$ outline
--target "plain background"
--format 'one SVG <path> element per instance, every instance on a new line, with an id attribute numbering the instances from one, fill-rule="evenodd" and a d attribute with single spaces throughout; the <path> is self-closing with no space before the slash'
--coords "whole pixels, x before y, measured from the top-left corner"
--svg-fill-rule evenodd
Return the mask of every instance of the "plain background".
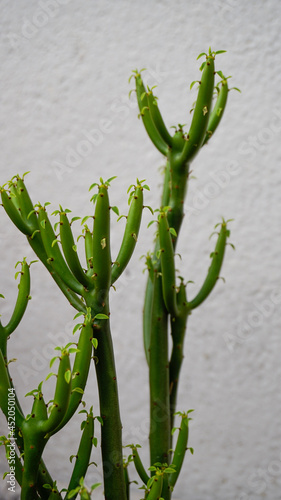
<path id="1" fill-rule="evenodd" d="M 144 203 L 157 209 L 160 195 L 162 157 L 152 145 L 140 121 L 133 94 L 129 101 L 128 92 L 134 86 L 127 81 L 133 69 L 147 68 L 144 78 L 151 85 L 156 84 L 160 108 L 168 126 L 191 122 L 189 111 L 196 96 L 196 89 L 189 90 L 190 83 L 200 78 L 198 54 L 209 49 L 228 51 L 217 57 L 216 68 L 233 77 L 229 83 L 243 92 L 231 91 L 223 122 L 208 146 L 203 148 L 192 165 L 193 173 L 186 202 L 186 216 L 179 241 L 177 266 L 188 285 L 188 293 L 191 298 L 204 280 L 214 242 L 209 236 L 222 217 L 235 219 L 230 223 L 231 239 L 237 250 L 227 249 L 222 276 L 210 298 L 190 316 L 185 345 L 185 361 L 181 376 L 178 409 L 195 409 L 190 427 L 190 442 L 195 455 L 188 454 L 174 497 L 198 500 L 279 500 L 281 481 L 281 362 L 280 309 L 281 295 L 280 266 L 281 231 L 280 218 L 281 178 L 280 27 L 281 5 L 279 0 L 151 1 L 0 0 L 1 16 L 1 71 L 0 94 L 1 148 L 0 185 L 15 175 L 30 171 L 25 180 L 33 202 L 51 202 L 50 213 L 61 205 L 72 210 L 74 216 L 91 215 L 89 184 L 117 175 L 110 189 L 111 204 L 119 207 L 121 214 L 127 211 L 127 187 L 138 178 L 145 179 L 150 188 Z M 125 443 L 141 443 L 143 460 L 148 466 L 148 373 L 142 346 L 142 304 L 146 277 L 142 272 L 145 262 L 139 258 L 153 247 L 154 227 L 146 228 L 152 215 L 146 210 L 137 247 L 131 263 L 111 295 L 111 315 Z M 10 367 L 26 414 L 30 411 L 31 398 L 24 398 L 50 371 L 48 364 L 55 346 L 71 341 L 72 319 L 75 314 L 40 263 L 32 264 L 32 298 L 22 323 L 9 342 L 9 357 L 18 359 Z M 8 321 L 16 297 L 15 264 L 25 256 L 31 261 L 34 257 L 23 235 L 18 232 L 1 209 L 0 214 L 0 284 L 2 321 Z M 49 443 L 44 456 L 50 470 L 60 487 L 66 486 L 71 472 L 70 455 L 75 454 L 79 443 L 81 415 Z M 117 255 L 124 226 L 112 216 L 112 256 Z M 99 414 L 95 375 L 92 370 L 85 399 L 94 406 L 94 415 Z M 100 481 L 100 447 L 93 451 L 93 460 L 99 465 L 88 470 L 87 485 Z M 47 400 L 52 398 L 54 382 L 50 379 L 43 387 Z M 15 498 L 3 480 L 0 498 Z M 2 448 L 0 454 L 0 472 L 7 470 Z M 0 434 L 6 433 L 6 423 L 0 415 Z M 102 487 L 93 498 L 102 499 Z M 75 227 L 78 235 L 81 230 L 78 221 Z M 132 466 L 131 478 L 136 479 Z"/>

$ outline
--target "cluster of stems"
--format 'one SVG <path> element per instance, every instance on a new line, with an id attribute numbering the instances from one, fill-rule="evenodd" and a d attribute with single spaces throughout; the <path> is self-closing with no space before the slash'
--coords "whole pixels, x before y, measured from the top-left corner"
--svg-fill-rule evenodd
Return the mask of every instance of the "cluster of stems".
<path id="1" fill-rule="evenodd" d="M 184 340 L 188 316 L 209 296 L 219 278 L 228 238 L 230 233 L 225 219 L 214 227 L 219 229 L 214 250 L 211 254 L 211 262 L 205 280 L 195 297 L 189 300 L 186 293 L 186 286 L 182 277 L 178 277 L 180 283 L 176 282 L 175 254 L 177 242 L 184 215 L 184 205 L 191 163 L 199 151 L 212 137 L 222 118 L 225 108 L 229 91 L 227 79 L 221 71 L 215 71 L 215 56 L 225 51 L 214 52 L 210 49 L 207 54 L 203 53 L 198 56 L 206 58 L 200 69 L 202 73 L 200 81 L 191 84 L 191 88 L 195 83 L 199 84 L 197 99 L 192 111 L 193 115 L 189 131 L 185 133 L 183 125 L 178 125 L 173 135 L 168 131 L 159 109 L 158 100 L 153 91 L 154 87 L 150 88 L 145 86 L 140 71 L 134 71 L 137 99 L 141 117 L 147 133 L 155 147 L 166 157 L 165 172 L 161 203 L 157 223 L 157 231 L 154 251 L 147 255 L 148 276 L 143 314 L 143 326 L 144 346 L 149 370 L 150 392 L 150 466 L 157 464 L 165 464 L 169 467 L 174 467 L 175 471 L 164 475 L 161 490 L 161 497 L 166 500 L 170 499 L 186 453 L 188 437 L 188 414 L 182 413 L 182 420 L 175 448 L 173 444 L 174 418 L 176 411 L 178 385 L 183 356 Z M 169 335 L 172 342 L 171 354 L 169 356 Z M 215 85 L 215 73 L 222 79 Z"/>
<path id="2" fill-rule="evenodd" d="M 58 355 L 52 359 L 50 365 L 57 364 L 56 381 L 53 399 L 46 404 L 43 394 L 43 383 L 27 394 L 34 398 L 29 415 L 24 415 L 10 374 L 7 341 L 20 323 L 30 298 L 30 266 L 25 259 L 20 263 L 18 297 L 11 318 L 5 326 L 0 320 L 0 406 L 8 422 L 10 414 L 9 395 L 12 391 L 15 396 L 13 425 L 9 425 L 9 435 L 1 437 L 9 464 L 13 463 L 15 478 L 21 489 L 21 500 L 46 500 L 79 498 L 86 500 L 94 496 L 95 483 L 89 491 L 85 486 L 84 479 L 91 460 L 92 446 L 98 445 L 94 434 L 94 421 L 98 420 L 101 427 L 101 449 L 103 466 L 107 472 L 104 476 L 104 495 L 106 500 L 129 500 L 130 492 L 129 464 L 133 462 L 142 484 L 143 496 L 146 500 L 170 499 L 182 467 L 188 446 L 190 411 L 177 413 L 181 417 L 180 427 L 174 427 L 178 385 L 182 361 L 187 318 L 210 294 L 219 278 L 229 233 L 226 221 L 220 222 L 215 246 L 205 280 L 195 297 L 188 301 L 183 277 L 177 277 L 174 259 L 177 241 L 184 214 L 184 204 L 191 162 L 202 146 L 209 141 L 221 120 L 225 107 L 229 90 L 227 80 L 221 72 L 216 72 L 222 80 L 215 86 L 215 55 L 223 51 L 213 52 L 209 50 L 201 67 L 202 74 L 192 120 L 188 134 L 180 124 L 174 134 L 170 134 L 163 121 L 153 89 L 145 87 L 140 72 L 135 71 L 136 94 L 142 120 L 150 139 L 166 160 L 162 200 L 158 213 L 155 249 L 145 257 L 148 273 L 143 315 L 144 348 L 149 370 L 150 394 L 150 464 L 146 468 L 141 460 L 138 443 L 130 444 L 131 454 L 124 459 L 117 381 L 110 323 L 109 292 L 125 269 L 134 251 L 140 227 L 143 209 L 143 191 L 149 187 L 140 180 L 129 188 L 129 209 L 120 250 L 114 262 L 111 256 L 110 233 L 111 211 L 118 213 L 117 207 L 111 207 L 108 193 L 111 179 L 93 184 L 89 189 L 97 189 L 91 200 L 94 205 L 93 216 L 82 219 L 85 260 L 85 266 L 81 264 L 71 226 L 79 217 L 69 218 L 69 210 L 61 208 L 53 213 L 60 220 L 53 226 L 47 212 L 48 203 L 33 205 L 25 184 L 24 176 L 17 175 L 1 188 L 2 205 L 12 222 L 26 237 L 35 254 L 47 269 L 59 288 L 77 312 L 75 319 L 82 318 L 74 327 L 75 341 L 64 346 L 57 347 Z M 86 418 L 82 425 L 82 437 L 75 458 L 72 474 L 67 488 L 60 490 L 48 471 L 43 459 L 44 448 L 51 438 L 64 427 L 81 406 Z M 86 411 L 83 395 L 92 361 L 95 366 L 99 395 L 99 415 L 95 417 L 92 406 Z M 11 441 L 16 438 L 17 451 L 11 457 Z M 169 355 L 169 335 L 172 340 L 172 349 Z M 178 440 L 172 444 L 175 432 Z M 215 103 L 212 109 L 215 91 Z"/>

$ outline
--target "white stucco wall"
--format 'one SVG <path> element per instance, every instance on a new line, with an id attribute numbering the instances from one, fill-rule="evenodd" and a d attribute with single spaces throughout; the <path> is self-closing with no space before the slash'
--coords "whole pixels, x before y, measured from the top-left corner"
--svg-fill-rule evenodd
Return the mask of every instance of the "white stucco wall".
<path id="1" fill-rule="evenodd" d="M 211 297 L 189 319 L 179 398 L 179 410 L 195 409 L 190 429 L 190 444 L 196 453 L 187 456 L 183 472 L 178 482 L 175 497 L 196 500 L 279 500 L 281 481 L 281 399 L 280 272 L 281 130 L 280 73 L 279 69 L 281 4 L 279 0 L 151 1 L 0 0 L 1 22 L 0 142 L 1 146 L 0 185 L 16 174 L 31 171 L 25 179 L 34 202 L 51 201 L 53 211 L 60 204 L 71 209 L 74 215 L 88 215 L 90 210 L 88 187 L 101 176 L 106 179 L 117 174 L 110 191 L 111 203 L 119 206 L 121 213 L 126 211 L 126 189 L 137 177 L 146 179 L 152 191 L 146 193 L 146 203 L 157 209 L 160 194 L 158 168 L 164 161 L 151 144 L 137 115 L 135 100 L 128 100 L 128 78 L 134 68 L 146 68 L 150 84 L 158 84 L 157 93 L 162 112 L 168 126 L 190 121 L 189 110 L 197 93 L 189 90 L 190 82 L 199 78 L 197 56 L 201 51 L 225 49 L 227 53 L 217 58 L 217 68 L 232 76 L 232 85 L 242 89 L 242 94 L 232 91 L 222 125 L 208 146 L 198 155 L 192 167 L 195 179 L 190 182 L 186 217 L 179 244 L 182 261 L 178 261 L 181 276 L 196 282 L 188 288 L 191 297 L 205 276 L 213 243 L 207 239 L 220 217 L 233 218 L 231 240 L 236 246 L 235 252 L 228 248 L 223 270 L 226 283 L 219 282 Z M 151 215 L 146 211 L 135 255 L 121 283 L 111 295 L 111 312 L 125 443 L 138 442 L 143 446 L 143 456 L 147 461 L 148 375 L 142 347 L 141 316 L 145 279 L 139 257 L 152 247 L 153 229 L 145 229 Z M 32 265 L 32 299 L 21 325 L 10 339 L 9 356 L 18 360 L 11 368 L 25 411 L 29 412 L 31 400 L 22 396 L 37 385 L 49 372 L 47 359 L 56 334 L 58 344 L 66 343 L 74 313 L 41 265 Z M 34 258 L 25 239 L 10 223 L 4 211 L 0 210 L 0 291 L 7 299 L 0 302 L 3 322 L 9 318 L 16 295 L 13 265 L 24 256 Z M 46 462 L 61 487 L 67 484 L 71 469 L 68 457 L 75 452 L 79 437 L 76 421 L 60 433 L 45 451 Z M 99 414 L 95 378 L 93 371 L 86 398 Z M 100 141 L 81 157 L 82 142 L 90 132 L 98 135 Z M 117 252 L 121 235 L 122 220 L 112 228 L 113 257 Z M 99 473 L 92 465 L 88 477 L 88 485 L 99 480 Z M 0 487 L 0 498 L 15 498 L 6 490 L 5 480 Z M 7 469 L 3 452 L 0 448 L 0 473 Z M 6 432 L 4 417 L 0 415 L 0 435 Z M 100 464 L 99 450 L 94 450 L 92 459 Z M 76 152 L 76 166 L 70 166 L 70 155 Z M 51 381 L 44 391 L 52 397 Z M 101 489 L 94 498 L 103 498 Z"/>

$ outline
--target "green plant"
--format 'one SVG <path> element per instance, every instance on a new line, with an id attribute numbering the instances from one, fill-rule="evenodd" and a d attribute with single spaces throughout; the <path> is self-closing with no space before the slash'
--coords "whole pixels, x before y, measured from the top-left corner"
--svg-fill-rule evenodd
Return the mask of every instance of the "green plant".
<path id="1" fill-rule="evenodd" d="M 90 461 L 92 446 L 98 445 L 94 434 L 94 420 L 101 424 L 101 444 L 103 464 L 110 468 L 110 474 L 104 475 L 104 491 L 106 500 L 129 500 L 129 466 L 133 461 L 142 484 L 146 500 L 170 499 L 184 461 L 188 444 L 190 412 L 176 412 L 177 391 L 183 356 L 183 347 L 187 318 L 210 294 L 219 277 L 229 233 L 227 222 L 221 221 L 215 247 L 205 281 L 196 296 L 188 301 L 186 294 L 186 286 L 181 276 L 177 285 L 174 257 L 178 237 L 184 214 L 184 202 L 190 170 L 190 164 L 203 145 L 209 141 L 223 116 L 228 94 L 228 81 L 219 70 L 220 82 L 215 86 L 215 56 L 223 51 L 213 52 L 209 50 L 201 67 L 202 74 L 190 128 L 188 134 L 180 124 L 172 136 L 164 124 L 153 89 L 145 88 L 140 72 L 134 71 L 137 98 L 141 117 L 147 132 L 154 145 L 167 159 L 161 204 L 158 211 L 155 249 L 145 257 L 148 274 L 143 317 L 144 347 L 149 370 L 150 392 L 150 467 L 146 468 L 141 461 L 138 444 L 130 444 L 131 452 L 124 461 L 116 372 L 110 326 L 109 292 L 128 264 L 136 245 L 143 209 L 143 191 L 150 188 L 142 180 L 129 187 L 129 208 L 123 239 L 116 260 L 112 263 L 110 244 L 110 212 L 119 212 L 117 208 L 110 206 L 108 191 L 113 178 L 94 184 L 89 188 L 98 190 L 91 199 L 95 207 L 93 215 L 82 219 L 86 264 L 86 270 L 81 264 L 71 226 L 79 217 L 68 218 L 70 210 L 61 208 L 53 213 L 60 220 L 53 226 L 46 211 L 49 203 L 33 205 L 28 193 L 24 178 L 17 175 L 1 189 L 2 204 L 10 219 L 26 237 L 37 257 L 44 265 L 69 302 L 78 311 L 74 319 L 81 321 L 74 326 L 74 342 L 57 348 L 58 354 L 51 360 L 50 365 L 57 364 L 56 381 L 53 400 L 45 404 L 42 383 L 26 395 L 34 397 L 30 414 L 24 415 L 10 375 L 7 351 L 7 340 L 17 327 L 24 313 L 30 297 L 30 266 L 24 258 L 21 264 L 18 298 L 11 318 L 5 327 L 0 321 L 0 404 L 8 423 L 9 435 L 1 438 L 16 480 L 21 487 L 21 500 L 75 498 L 88 499 L 99 484 L 94 484 L 89 492 L 83 483 Z M 55 480 L 51 478 L 42 457 L 45 446 L 52 437 L 67 424 L 82 404 L 85 420 L 82 425 L 82 435 L 74 465 L 68 488 L 59 491 Z M 92 359 L 95 365 L 99 393 L 100 415 L 94 417 L 92 405 L 87 412 L 83 396 Z M 171 332 L 172 352 L 169 359 L 168 336 Z M 174 427 L 175 414 L 181 418 L 180 427 Z M 211 112 L 214 90 L 217 95 L 214 107 Z M 177 433 L 175 446 L 172 437 Z M 12 443 L 16 437 L 17 449 Z"/>

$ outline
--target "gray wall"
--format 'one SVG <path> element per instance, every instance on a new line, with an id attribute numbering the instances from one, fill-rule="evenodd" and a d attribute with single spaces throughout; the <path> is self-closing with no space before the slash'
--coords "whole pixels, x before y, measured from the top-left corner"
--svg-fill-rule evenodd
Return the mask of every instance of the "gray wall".
<path id="1" fill-rule="evenodd" d="M 186 205 L 186 216 L 179 247 L 182 259 L 177 262 L 181 275 L 196 283 L 187 289 L 191 298 L 206 274 L 213 243 L 207 239 L 221 216 L 235 219 L 231 224 L 231 240 L 236 246 L 235 252 L 228 246 L 223 272 L 226 283 L 220 281 L 209 300 L 192 314 L 189 321 L 179 399 L 179 410 L 195 409 L 190 427 L 190 444 L 195 450 L 194 456 L 187 455 L 184 472 L 177 485 L 176 497 L 197 500 L 253 500 L 258 498 L 279 499 L 281 480 L 281 446 L 280 413 L 281 408 L 280 267 L 281 232 L 280 227 L 281 170 L 280 35 L 281 3 L 277 0 L 243 2 L 239 0 L 191 1 L 130 1 L 20 0 L 1 0 L 1 73 L 0 92 L 1 150 L 0 185 L 17 173 L 29 172 L 26 181 L 34 203 L 49 201 L 53 211 L 60 204 L 83 216 L 91 213 L 89 184 L 118 175 L 110 190 L 111 204 L 126 212 L 126 188 L 138 178 L 146 179 L 152 191 L 146 193 L 146 203 L 157 209 L 160 193 L 158 169 L 164 161 L 150 142 L 139 119 L 134 98 L 128 100 L 128 79 L 132 69 L 145 67 L 147 82 L 156 85 L 161 109 L 168 126 L 191 121 L 189 113 L 197 90 L 189 91 L 190 82 L 199 78 L 197 56 L 201 51 L 226 49 L 227 53 L 217 57 L 217 68 L 232 76 L 231 85 L 241 88 L 242 94 L 232 91 L 222 125 L 210 143 L 195 160 Z M 148 459 L 147 435 L 148 425 L 148 373 L 142 348 L 141 317 L 145 280 L 141 255 L 152 248 L 153 228 L 145 229 L 152 216 L 146 211 L 135 255 L 123 278 L 111 295 L 111 313 L 125 442 L 141 443 L 144 460 Z M 39 262 L 32 266 L 32 299 L 22 323 L 10 339 L 9 356 L 18 360 L 10 366 L 25 411 L 29 413 L 31 400 L 23 395 L 36 386 L 49 373 L 48 362 L 56 344 L 65 344 L 71 337 L 71 322 L 74 314 Z M 24 237 L 10 223 L 4 211 L 0 210 L 1 291 L 7 299 L 0 302 L 3 324 L 9 318 L 16 295 L 14 264 L 25 255 L 31 261 L 33 256 Z M 62 488 L 66 485 L 71 469 L 68 457 L 75 453 L 80 433 L 76 430 L 79 417 L 46 448 L 46 462 Z M 113 258 L 117 253 L 124 224 L 113 219 L 112 232 Z M 99 414 L 95 377 L 93 371 L 86 398 Z M 89 469 L 88 485 L 100 480 L 100 457 L 98 448 L 92 455 L 99 467 Z M 47 399 L 52 397 L 53 379 L 43 387 Z M 7 468 L 2 448 L 0 462 L 1 475 Z M 6 433 L 5 420 L 0 415 L 0 434 Z M 6 492 L 5 480 L 1 485 L 3 498 L 14 498 Z M 93 143 L 84 143 L 90 133 Z M 95 498 L 103 498 L 101 489 Z"/>

